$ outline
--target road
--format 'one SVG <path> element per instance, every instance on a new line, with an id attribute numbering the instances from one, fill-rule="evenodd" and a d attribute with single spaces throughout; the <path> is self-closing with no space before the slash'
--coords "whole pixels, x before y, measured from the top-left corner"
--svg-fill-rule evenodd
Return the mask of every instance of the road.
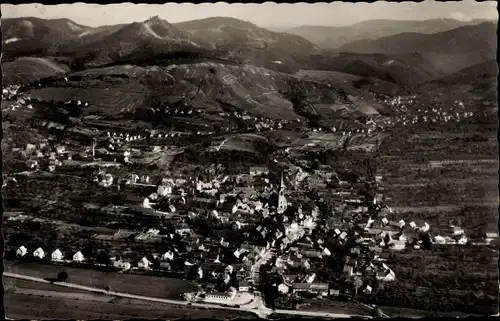
<path id="1" fill-rule="evenodd" d="M 234 307 L 223 307 L 219 305 L 200 303 L 195 303 L 186 301 L 165 299 L 143 296 L 127 293 L 111 291 L 107 291 L 99 288 L 91 287 L 65 282 L 56 282 L 54 283 L 41 278 L 33 277 L 15 273 L 5 272 L 2 276 L 49 284 L 53 283 L 55 285 L 98 293 L 105 295 L 155 302 L 178 305 L 188 306 L 211 309 L 220 309 L 253 313 L 261 317 L 265 318 L 272 313 L 283 314 L 307 316 L 314 316 L 328 318 L 339 318 L 362 317 L 366 317 L 368 316 L 341 314 L 317 311 L 284 310 L 272 310 L 266 307 L 261 297 L 257 294 L 255 298 L 257 302 L 257 308 L 248 308 L 242 307 L 238 308 Z"/>

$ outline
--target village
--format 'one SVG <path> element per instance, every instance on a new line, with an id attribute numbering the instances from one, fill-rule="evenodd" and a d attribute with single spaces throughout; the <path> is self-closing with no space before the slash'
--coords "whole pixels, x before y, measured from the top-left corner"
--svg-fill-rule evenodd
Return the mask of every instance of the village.
<path id="1" fill-rule="evenodd" d="M 498 232 L 487 233 L 480 239 L 470 239 L 461 227 L 453 225 L 435 232 L 425 220 L 404 222 L 391 208 L 384 194 L 384 177 L 375 173 L 354 176 L 348 169 L 322 165 L 316 170 L 304 170 L 304 160 L 290 161 L 290 148 L 285 149 L 285 161 L 276 159 L 270 166 L 247 166 L 245 172 L 235 173 L 222 164 L 213 164 L 204 168 L 189 166 L 178 172 L 148 170 L 146 165 L 160 161 L 159 155 L 175 156 L 181 150 L 176 144 L 180 139 L 214 135 L 211 131 L 184 132 L 178 131 L 123 131 L 94 129 L 86 132 L 84 144 L 46 139 L 42 142 L 35 142 L 10 150 L 23 171 L 4 175 L 4 187 L 17 188 L 23 181 L 78 174 L 94 192 L 83 206 L 82 221 L 108 230 L 102 232 L 75 234 L 73 239 L 67 238 L 48 243 L 7 245 L 6 258 L 16 260 L 111 271 L 115 273 L 132 273 L 167 276 L 190 280 L 198 284 L 198 291 L 183 294 L 185 300 L 233 307 L 252 306 L 258 293 L 263 293 L 266 306 L 297 309 L 310 300 L 343 300 L 347 297 L 369 297 L 378 284 L 395 282 L 398 277 L 391 266 L 385 263 L 391 253 L 429 250 L 433 245 L 488 246 L 498 243 Z M 403 115 L 392 119 L 380 116 L 357 120 L 355 125 L 347 126 L 343 124 L 329 128 L 308 128 L 309 135 L 327 132 L 349 137 L 359 135 L 368 137 L 384 131 L 387 127 L 410 126 L 422 123 L 443 123 L 477 117 L 476 113 L 465 111 L 462 101 L 456 101 L 452 109 L 415 109 L 415 96 L 380 100 L 401 110 Z M 233 116 L 256 126 L 247 128 L 258 132 L 286 129 L 290 122 L 253 118 L 236 112 Z M 16 101 L 10 110 L 33 109 L 30 97 L 17 95 L 18 85 L 3 90 L 4 98 Z M 43 225 L 45 220 L 20 214 L 6 215 L 7 224 L 36 222 Z M 216 153 L 222 149 L 228 138 L 213 140 L 206 150 Z M 95 197 L 99 190 L 113 200 L 104 204 Z M 92 248 L 83 249 L 78 235 L 91 240 Z M 66 105 L 87 106 L 88 102 L 68 101 Z M 316 143 L 308 143 L 297 150 L 316 148 Z M 190 114 L 198 112 L 173 110 L 168 112 Z M 57 123 L 46 122 L 45 127 L 59 127 Z"/>
<path id="2" fill-rule="evenodd" d="M 135 215 L 137 221 L 150 228 L 121 229 L 113 235 L 97 234 L 93 236 L 98 242 L 132 239 L 150 249 L 164 249 L 164 252 L 134 253 L 119 253 L 119 247 L 97 253 L 95 257 L 85 257 L 79 249 L 72 252 L 23 245 L 10 251 L 19 259 L 75 266 L 107 266 L 120 273 L 156 273 L 196 280 L 200 287 L 198 292 L 185 294 L 188 300 L 239 306 L 251 301 L 253 291 L 262 290 L 261 273 L 272 275 L 273 285 L 282 300 L 293 300 L 298 296 L 335 297 L 360 293 L 370 295 L 373 281 L 392 282 L 398 277 L 384 262 L 390 251 L 421 250 L 434 244 L 485 245 L 498 241 L 498 234 L 488 233 L 483 240 L 469 240 L 461 227 L 451 225 L 446 234 L 431 236 L 432 227 L 425 222 L 406 222 L 395 217 L 379 191 L 370 200 L 357 189 L 368 181 L 374 190 L 383 189 L 383 177 L 344 178 L 327 166 L 310 174 L 293 165 L 279 173 L 272 173 L 268 167 L 250 167 L 249 172 L 236 175 L 224 175 L 224 166 L 214 166 L 200 172 L 198 176 L 174 175 L 164 178 L 133 174 L 123 177 L 114 177 L 104 165 L 96 170 L 93 182 L 96 187 L 121 191 L 149 191 L 149 195 L 141 199 L 138 192 L 135 206 L 112 206 L 115 215 Z M 48 156 L 48 170 L 52 172 L 69 160 L 78 158 L 69 156 L 62 146 Z M 326 208 L 321 197 L 313 201 L 305 190 L 327 191 L 337 201 Z M 115 149 L 112 162 L 125 166 L 134 162 L 130 152 L 125 151 L 120 156 Z M 39 156 L 44 146 L 27 146 L 27 152 Z M 28 171 L 40 170 L 40 163 L 31 160 L 27 162 Z M 110 144 L 121 140 L 121 135 L 113 133 L 108 136 Z M 332 279 L 346 281 L 344 288 L 332 286 Z M 96 149 L 88 150 L 88 159 L 95 159 Z M 23 220 L 20 215 L 7 218 L 8 221 Z M 331 275 L 325 274 L 325 265 L 330 268 Z M 133 135 L 131 141 L 142 138 Z"/>

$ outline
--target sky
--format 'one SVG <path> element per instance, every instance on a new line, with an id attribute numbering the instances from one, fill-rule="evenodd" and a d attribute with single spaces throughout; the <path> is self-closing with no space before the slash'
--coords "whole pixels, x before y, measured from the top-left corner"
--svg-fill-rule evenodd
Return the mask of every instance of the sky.
<path id="1" fill-rule="evenodd" d="M 278 4 L 271 2 L 260 4 L 230 4 L 221 2 L 201 4 L 178 3 L 169 3 L 158 5 L 123 3 L 109 5 L 87 4 L 80 2 L 69 4 L 54 5 L 30 4 L 13 5 L 9 4 L 1 4 L 2 18 L 27 17 L 38 17 L 47 19 L 68 18 L 77 23 L 90 26 L 99 26 L 143 21 L 155 15 L 172 23 L 217 16 L 233 17 L 251 22 L 262 27 L 290 27 L 304 25 L 344 26 L 367 20 L 378 19 L 409 20 L 422 20 L 440 18 L 450 18 L 460 20 L 483 19 L 498 19 L 497 2 L 493 1 L 477 2 L 472 0 L 441 2 L 427 0 L 419 3 L 411 2 L 390 2 L 380 1 L 372 3 L 355 3 L 339 2 L 308 4 L 304 3 L 286 4 Z"/>

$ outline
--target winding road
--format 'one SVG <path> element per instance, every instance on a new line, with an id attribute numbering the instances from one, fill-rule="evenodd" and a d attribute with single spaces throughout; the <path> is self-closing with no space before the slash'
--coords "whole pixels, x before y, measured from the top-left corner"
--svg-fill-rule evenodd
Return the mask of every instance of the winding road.
<path id="1" fill-rule="evenodd" d="M 266 307 L 265 306 L 262 299 L 258 295 L 254 298 L 257 303 L 257 307 L 253 306 L 252 308 L 246 307 L 223 307 L 219 305 L 202 303 L 197 303 L 180 300 L 173 300 L 158 298 L 143 296 L 127 293 L 111 291 L 107 291 L 103 289 L 75 284 L 66 282 L 53 282 L 40 278 L 33 277 L 15 273 L 4 272 L 2 276 L 49 284 L 50 284 L 98 293 L 105 295 L 155 302 L 170 304 L 212 309 L 220 309 L 247 312 L 256 314 L 262 318 L 267 318 L 271 313 L 307 316 L 313 316 L 327 318 L 339 318 L 362 317 L 370 318 L 369 316 L 353 315 L 334 313 L 315 311 L 285 310 L 272 310 Z"/>

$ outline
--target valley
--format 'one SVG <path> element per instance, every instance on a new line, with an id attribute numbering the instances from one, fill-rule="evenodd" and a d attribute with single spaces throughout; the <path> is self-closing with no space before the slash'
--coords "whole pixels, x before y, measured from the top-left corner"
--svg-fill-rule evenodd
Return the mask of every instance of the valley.
<path id="1" fill-rule="evenodd" d="M 68 309 L 75 318 L 177 317 L 246 318 L 281 316 L 312 311 L 327 319 L 330 314 L 404 316 L 492 315 L 498 312 L 498 222 L 497 65 L 494 57 L 497 22 L 482 20 L 468 22 L 449 19 L 422 21 L 372 20 L 344 27 L 308 26 L 277 32 L 231 17 L 216 17 L 173 23 L 156 16 L 140 22 L 92 27 L 68 19 L 2 18 L 3 70 L 2 112 L 3 188 L 6 272 L 38 278 L 54 278 L 64 270 L 73 284 L 180 301 L 183 306 L 103 295 L 32 281 L 11 278 L 6 284 L 7 314 L 25 318 L 58 316 Z M 249 296 L 252 303 L 234 304 L 234 296 Z M 191 307 L 191 302 L 215 307 Z"/>

